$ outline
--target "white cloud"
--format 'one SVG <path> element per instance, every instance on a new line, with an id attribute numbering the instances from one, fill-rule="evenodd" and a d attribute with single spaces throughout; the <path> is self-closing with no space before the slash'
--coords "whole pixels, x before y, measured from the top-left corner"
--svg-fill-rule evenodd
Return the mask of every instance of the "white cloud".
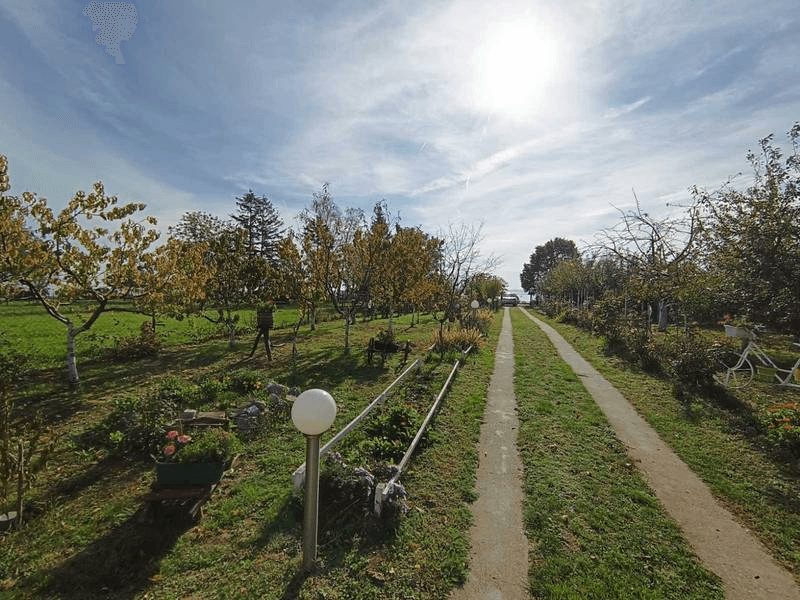
<path id="1" fill-rule="evenodd" d="M 630 206 L 633 187 L 648 209 L 685 199 L 692 184 L 715 186 L 737 171 L 748 169 L 743 155 L 773 130 L 778 141 L 800 114 L 799 44 L 793 0 L 733 1 L 580 0 L 542 2 L 453 0 L 443 3 L 389 1 L 354 10 L 348 4 L 322 3 L 312 11 L 301 3 L 267 11 L 263 3 L 169 2 L 137 6 L 140 21 L 130 47 L 123 47 L 127 65 L 116 65 L 96 43 L 82 5 L 52 0 L 0 0 L 0 11 L 11 23 L 0 23 L 0 51 L 13 61 L 0 66 L 0 87 L 4 116 L 0 121 L 0 150 L 9 155 L 14 191 L 27 186 L 61 202 L 99 178 L 123 200 L 143 200 L 169 225 L 187 210 L 208 210 L 224 216 L 233 210 L 233 198 L 251 188 L 270 197 L 288 222 L 327 181 L 335 197 L 367 208 L 385 196 L 408 224 L 420 224 L 432 233 L 451 220 L 485 221 L 486 250 L 504 254 L 501 276 L 518 286 L 518 274 L 534 247 L 556 236 L 586 241 L 618 217 L 613 205 Z M 4 45 L 2 32 L 19 27 L 31 47 Z M 537 49 L 518 41 L 520 29 L 545 44 Z M 38 92 L 52 87 L 51 98 Z"/>

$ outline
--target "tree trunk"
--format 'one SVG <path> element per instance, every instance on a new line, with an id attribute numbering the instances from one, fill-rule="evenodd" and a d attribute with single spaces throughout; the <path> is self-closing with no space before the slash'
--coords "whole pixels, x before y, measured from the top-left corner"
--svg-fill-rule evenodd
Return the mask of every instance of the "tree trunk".
<path id="1" fill-rule="evenodd" d="M 25 477 L 24 466 L 25 468 L 23 439 L 18 439 L 18 467 L 17 490 L 17 508 L 16 527 L 19 528 L 22 526 L 23 518 L 23 500 Z"/>
<path id="2" fill-rule="evenodd" d="M 349 345 L 350 325 L 350 315 L 346 313 L 345 318 L 345 330 L 344 353 L 349 355 L 350 349 Z"/>
<path id="3" fill-rule="evenodd" d="M 79 381 L 79 377 L 76 363 L 75 348 L 75 329 L 71 324 L 67 324 L 67 350 L 66 363 L 68 380 L 70 384 L 77 384 Z"/>
<path id="4" fill-rule="evenodd" d="M 2 497 L 4 502 L 8 494 L 8 483 L 11 478 L 12 474 L 11 446 L 10 441 L 11 415 L 11 397 L 10 393 L 4 396 L 0 394 L 2 414 L 0 414 L 0 425 L 2 437 L 0 451 L 0 463 L 2 467 L 0 470 L 0 478 L 2 478 Z"/>
<path id="5" fill-rule="evenodd" d="M 658 311 L 658 331 L 663 332 L 667 331 L 668 325 L 668 304 L 667 299 L 663 298 L 659 300 Z"/>
<path id="6" fill-rule="evenodd" d="M 228 329 L 228 333 L 229 339 L 228 338 L 229 349 L 234 349 L 236 345 L 235 340 L 235 323 L 229 319 L 226 323 Z"/>

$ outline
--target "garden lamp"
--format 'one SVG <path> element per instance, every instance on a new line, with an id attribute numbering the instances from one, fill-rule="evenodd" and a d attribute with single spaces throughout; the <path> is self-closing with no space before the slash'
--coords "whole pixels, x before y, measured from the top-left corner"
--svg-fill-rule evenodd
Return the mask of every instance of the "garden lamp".
<path id="1" fill-rule="evenodd" d="M 337 413 L 336 403 L 329 393 L 320 389 L 309 389 L 299 395 L 292 406 L 291 415 L 295 427 L 306 435 L 306 475 L 305 480 L 303 569 L 310 570 L 313 566 L 316 556 L 318 522 L 319 466 L 320 435 L 332 425 Z"/>

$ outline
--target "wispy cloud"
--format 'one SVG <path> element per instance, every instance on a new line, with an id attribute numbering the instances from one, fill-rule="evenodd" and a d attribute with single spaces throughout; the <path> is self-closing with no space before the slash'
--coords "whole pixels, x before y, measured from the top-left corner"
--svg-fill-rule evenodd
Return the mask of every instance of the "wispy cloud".
<path id="1" fill-rule="evenodd" d="M 440 3 L 395 0 L 357 7 L 345 2 L 294 3 L 278 8 L 254 1 L 135 2 L 139 19 L 135 35 L 121 47 L 127 64 L 117 65 L 96 42 L 82 3 L 51 0 L 0 0 L 0 103 L 0 152 L 10 155 L 13 190 L 32 189 L 59 203 L 99 178 L 124 200 L 143 200 L 166 226 L 187 210 L 207 210 L 225 216 L 233 210 L 233 198 L 251 188 L 270 197 L 289 222 L 325 181 L 339 201 L 367 209 L 384 197 L 406 222 L 434 231 L 452 220 L 485 221 L 486 251 L 504 255 L 501 275 L 514 287 L 523 264 L 535 246 L 557 235 L 585 241 L 617 217 L 613 207 L 632 202 L 631 187 L 652 211 L 686 197 L 692 184 L 714 186 L 745 167 L 744 153 L 768 132 L 784 133 L 800 115 L 800 38 L 793 0 L 689 2 L 579 0 L 543 2 L 456 0 Z"/>

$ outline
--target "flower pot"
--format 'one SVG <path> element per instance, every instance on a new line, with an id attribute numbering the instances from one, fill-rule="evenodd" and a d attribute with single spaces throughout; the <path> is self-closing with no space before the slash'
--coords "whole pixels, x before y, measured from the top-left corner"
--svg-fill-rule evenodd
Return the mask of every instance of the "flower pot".
<path id="1" fill-rule="evenodd" d="M 203 485 L 216 483 L 220 480 L 225 469 L 225 465 L 221 462 L 211 463 L 170 463 L 156 462 L 156 479 L 158 484 L 181 485 Z"/>
<path id="2" fill-rule="evenodd" d="M 14 527 L 17 521 L 17 515 L 16 511 L 11 511 L 7 513 L 0 514 L 0 531 L 5 531 Z"/>

